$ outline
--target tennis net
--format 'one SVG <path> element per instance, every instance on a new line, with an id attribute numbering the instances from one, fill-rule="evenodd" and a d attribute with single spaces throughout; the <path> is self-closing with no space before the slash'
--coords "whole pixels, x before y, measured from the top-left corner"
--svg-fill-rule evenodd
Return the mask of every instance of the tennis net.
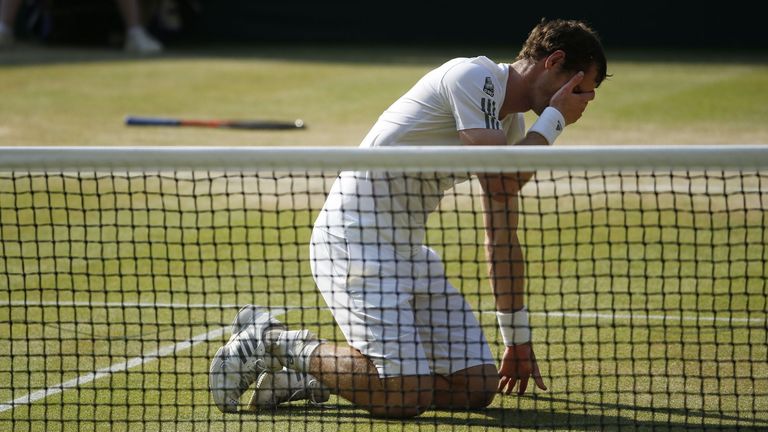
<path id="1" fill-rule="evenodd" d="M 348 430 L 508 428 L 537 429 L 688 429 L 765 430 L 768 426 L 768 146 L 577 147 L 540 148 L 124 148 L 0 148 L 0 430 L 162 429 L 189 430 Z M 322 405 L 299 400 L 244 414 L 224 414 L 216 407 L 209 388 L 209 368 L 215 353 L 230 338 L 230 323 L 243 304 L 261 305 L 292 329 L 307 328 L 329 343 L 348 344 L 313 276 L 310 242 L 313 227 L 340 171 L 367 180 L 336 196 L 356 207 L 353 217 L 377 228 L 372 238 L 362 229 L 346 240 L 375 248 L 365 260 L 378 263 L 375 271 L 357 275 L 371 286 L 388 286 L 389 264 L 412 263 L 425 243 L 440 258 L 441 270 L 395 277 L 388 297 L 379 291 L 380 310 L 398 310 L 392 296 L 415 308 L 415 323 L 401 323 L 415 329 L 431 370 L 450 347 L 464 347 L 469 365 L 480 354 L 467 347 L 483 340 L 435 342 L 437 328 L 462 326 L 444 306 L 413 306 L 436 296 L 433 285 L 454 286 L 471 308 L 497 365 L 503 351 L 488 274 L 482 189 L 475 174 L 536 172 L 519 193 L 517 234 L 524 254 L 525 288 L 534 348 L 548 391 L 529 389 L 525 395 L 497 395 L 488 407 L 456 410 L 433 407 L 414 419 L 384 420 L 334 394 Z M 325 224 L 324 231 L 339 237 L 358 228 Z M 350 279 L 350 270 L 331 269 L 319 277 Z M 421 356 L 394 359 L 394 363 L 419 363 Z M 452 323 L 429 321 L 443 312 Z M 245 408 L 253 387 L 242 397 Z"/>

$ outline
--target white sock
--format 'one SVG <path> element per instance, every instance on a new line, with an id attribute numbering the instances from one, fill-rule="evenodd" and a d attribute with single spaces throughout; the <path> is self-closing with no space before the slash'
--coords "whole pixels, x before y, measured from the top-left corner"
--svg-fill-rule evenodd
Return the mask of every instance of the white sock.
<path id="1" fill-rule="evenodd" d="M 292 331 L 282 330 L 276 331 L 269 331 L 266 338 L 272 342 L 269 346 L 273 354 L 277 355 L 282 364 L 288 368 L 294 370 L 301 372 L 308 373 L 313 351 L 323 342 L 308 330 L 296 330 Z"/>
<path id="2" fill-rule="evenodd" d="M 136 25 L 128 28 L 126 32 L 128 36 L 136 36 L 141 35 L 146 33 L 145 29 L 141 26 L 140 25 Z"/>
<path id="3" fill-rule="evenodd" d="M 323 393 L 329 393 L 330 391 L 323 383 L 313 376 L 308 373 L 304 372 L 291 371 L 286 368 L 282 369 L 290 374 L 289 377 L 289 382 L 290 390 L 293 395 L 299 394 L 303 397 L 315 403 L 321 403 L 327 401 L 329 395 L 322 396 Z"/>

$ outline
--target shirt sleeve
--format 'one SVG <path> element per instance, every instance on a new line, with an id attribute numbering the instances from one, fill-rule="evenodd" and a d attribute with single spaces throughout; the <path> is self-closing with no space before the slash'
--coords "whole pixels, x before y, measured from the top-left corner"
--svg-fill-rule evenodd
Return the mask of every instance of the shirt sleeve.
<path id="1" fill-rule="evenodd" d="M 506 130 L 508 144 L 513 145 L 524 138 L 526 134 L 524 113 L 511 113 L 502 120 L 502 128 Z"/>
<path id="2" fill-rule="evenodd" d="M 467 63 L 458 65 L 447 72 L 443 78 L 442 87 L 455 119 L 457 130 L 473 129 L 477 128 L 494 129 L 501 129 L 501 124 L 498 118 L 498 112 L 501 107 L 501 87 L 497 79 L 485 68 L 476 64 Z"/>

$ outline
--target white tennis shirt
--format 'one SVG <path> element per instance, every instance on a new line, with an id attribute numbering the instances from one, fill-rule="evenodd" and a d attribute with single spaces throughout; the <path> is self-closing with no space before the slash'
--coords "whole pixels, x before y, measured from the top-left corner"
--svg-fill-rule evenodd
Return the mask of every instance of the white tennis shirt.
<path id="1" fill-rule="evenodd" d="M 513 113 L 500 120 L 498 114 L 504 100 L 510 65 L 496 63 L 484 56 L 453 59 L 426 74 L 406 93 L 383 112 L 361 143 L 362 148 L 393 146 L 461 146 L 457 131 L 478 128 L 503 130 L 510 145 L 524 138 L 525 128 L 523 113 Z M 315 223 L 315 229 L 320 229 L 353 242 L 394 245 L 399 254 L 410 254 L 423 244 L 427 219 L 440 203 L 445 191 L 469 178 L 467 173 L 417 173 L 366 171 L 344 171 L 337 178 Z"/>

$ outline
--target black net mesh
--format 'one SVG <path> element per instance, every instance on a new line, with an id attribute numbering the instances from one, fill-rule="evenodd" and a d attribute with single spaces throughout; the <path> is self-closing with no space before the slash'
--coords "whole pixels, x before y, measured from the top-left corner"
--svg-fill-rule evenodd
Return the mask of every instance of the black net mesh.
<path id="1" fill-rule="evenodd" d="M 429 188 L 470 174 L 383 175 L 381 184 L 338 194 L 355 215 L 337 214 L 312 233 L 338 172 L 17 172 L 0 174 L 0 430 L 162 429 L 167 430 L 351 430 L 508 428 L 581 430 L 606 429 L 768 429 L 768 275 L 768 179 L 763 171 L 575 171 L 537 173 L 517 197 L 518 237 L 524 254 L 525 288 L 534 348 L 547 392 L 530 385 L 525 395 L 488 395 L 487 371 L 458 379 L 456 371 L 488 363 L 484 349 L 497 367 L 504 351 L 488 274 L 482 191 L 475 177 L 445 192 Z M 274 371 L 272 387 L 261 387 L 258 410 L 249 410 L 249 398 L 258 384 L 247 382 L 239 413 L 222 413 L 211 391 L 211 364 L 218 350 L 230 340 L 234 316 L 246 304 L 262 307 L 292 331 L 307 329 L 323 340 L 323 364 L 321 377 Z M 259 342 L 249 339 L 232 349 L 231 362 L 258 357 Z M 401 377 L 423 377 L 418 388 L 381 383 Z M 283 364 L 289 363 L 262 334 L 262 345 Z M 414 178 L 405 189 L 392 187 L 391 179 Z M 260 368 L 249 364 L 246 368 L 256 380 Z M 447 398 L 465 406 L 445 407 Z M 360 352 L 350 358 L 350 344 Z"/>

